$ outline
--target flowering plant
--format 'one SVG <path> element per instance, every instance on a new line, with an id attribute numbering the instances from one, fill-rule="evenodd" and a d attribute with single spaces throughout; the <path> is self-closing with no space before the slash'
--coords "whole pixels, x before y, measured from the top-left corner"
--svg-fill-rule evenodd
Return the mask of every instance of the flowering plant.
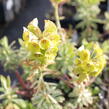
<path id="1" fill-rule="evenodd" d="M 93 88 L 92 84 L 98 76 L 103 70 L 106 65 L 106 57 L 103 50 L 100 46 L 98 42 L 89 42 L 84 40 L 81 46 L 78 46 L 71 41 L 71 38 L 67 37 L 66 30 L 62 29 L 59 18 L 58 11 L 58 3 L 64 2 L 61 0 L 51 0 L 52 4 L 57 3 L 57 5 L 53 5 L 56 12 L 55 13 L 56 21 L 57 25 L 49 20 L 45 20 L 45 26 L 43 32 L 38 26 L 38 19 L 36 18 L 31 21 L 28 26 L 24 28 L 22 39 L 18 39 L 21 46 L 19 49 L 13 47 L 13 44 L 9 45 L 6 37 L 0 40 L 0 60 L 4 67 L 6 71 L 10 71 L 12 73 L 16 75 L 18 81 L 15 84 L 11 83 L 10 77 L 5 77 L 1 75 L 0 78 L 1 83 L 0 90 L 1 94 L 0 95 L 0 99 L 2 103 L 0 105 L 0 109 L 88 109 L 89 107 L 93 107 L 90 109 L 97 109 L 96 105 L 93 106 L 93 103 L 99 99 L 94 95 L 99 93 L 99 88 Z M 19 69 L 22 69 L 21 74 Z"/>

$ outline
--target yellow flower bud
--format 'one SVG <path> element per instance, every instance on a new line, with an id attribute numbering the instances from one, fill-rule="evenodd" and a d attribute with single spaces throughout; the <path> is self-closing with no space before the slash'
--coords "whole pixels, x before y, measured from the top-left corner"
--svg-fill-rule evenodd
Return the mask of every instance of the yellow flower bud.
<path id="1" fill-rule="evenodd" d="M 43 49 L 47 49 L 50 48 L 50 41 L 46 39 L 42 39 L 41 41 L 40 39 L 39 45 L 40 43 L 40 47 Z"/>

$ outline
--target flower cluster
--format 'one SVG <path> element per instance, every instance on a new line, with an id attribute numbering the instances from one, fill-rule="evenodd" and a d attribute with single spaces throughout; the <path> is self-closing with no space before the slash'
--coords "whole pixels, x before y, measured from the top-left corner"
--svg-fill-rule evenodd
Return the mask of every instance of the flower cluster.
<path id="1" fill-rule="evenodd" d="M 25 48 L 29 51 L 30 55 L 30 60 L 36 60 L 38 64 L 45 65 L 43 64 L 48 64 L 52 62 L 53 62 L 54 59 L 57 54 L 58 49 L 58 45 L 60 41 L 60 36 L 58 35 L 57 28 L 55 24 L 49 20 L 45 20 L 45 25 L 44 30 L 42 33 L 39 27 L 38 26 L 38 21 L 36 17 L 34 20 L 33 18 L 33 22 L 32 20 L 27 27 L 28 28 L 24 28 L 23 36 L 24 44 L 23 44 Z"/>
<path id="2" fill-rule="evenodd" d="M 81 82 L 87 78 L 90 77 L 95 77 L 99 75 L 102 71 L 106 63 L 105 57 L 102 50 L 99 45 L 98 43 L 85 43 L 83 47 L 82 45 L 77 51 L 77 55 L 74 62 L 75 66 L 74 64 L 74 71 L 78 78 L 79 82 Z"/>

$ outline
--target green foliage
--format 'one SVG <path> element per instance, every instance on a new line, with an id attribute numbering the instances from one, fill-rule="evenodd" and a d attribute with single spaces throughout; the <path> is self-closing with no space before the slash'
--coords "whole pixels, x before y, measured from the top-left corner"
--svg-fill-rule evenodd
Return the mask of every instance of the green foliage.
<path id="1" fill-rule="evenodd" d="M 94 28 L 96 27 L 95 22 L 97 20 L 97 16 L 100 12 L 100 10 L 98 6 L 99 5 L 101 0 L 86 0 L 80 1 L 82 0 L 78 0 L 76 1 L 78 5 L 77 12 L 77 18 L 83 21 L 78 25 L 82 24 L 81 25 L 82 27 L 86 27 L 90 26 Z"/>
<path id="2" fill-rule="evenodd" d="M 39 109 L 62 109 L 62 106 L 58 103 L 62 103 L 64 101 L 64 97 L 62 96 L 62 92 L 58 89 L 56 88 L 56 84 L 52 83 L 41 82 L 40 85 L 41 86 L 37 88 L 38 90 L 32 99 L 34 105 Z"/>
<path id="3" fill-rule="evenodd" d="M 56 59 L 56 69 L 60 71 L 62 72 L 60 73 L 66 74 L 64 73 L 72 72 L 73 62 L 75 54 L 76 49 L 73 44 L 74 43 L 72 43 L 68 41 L 69 42 L 65 42 L 65 43 L 60 45 L 58 55 Z"/>
<path id="4" fill-rule="evenodd" d="M 82 35 L 81 39 L 85 38 L 90 41 L 98 40 L 98 39 L 100 35 L 100 34 L 97 30 L 97 23 L 103 23 L 103 21 L 99 18 L 98 17 L 98 16 L 100 12 L 99 5 L 102 0 L 76 0 L 75 3 L 77 4 L 77 8 L 76 19 L 80 20 L 80 22 L 77 26 L 77 28 L 81 28 L 82 30 L 81 37 Z"/>
<path id="5" fill-rule="evenodd" d="M 8 40 L 7 37 L 5 37 L 1 39 L 0 42 L 0 60 L 2 64 L 3 64 L 5 69 L 8 70 L 6 69 L 14 70 L 18 67 L 19 61 L 18 62 L 19 58 L 18 60 L 19 57 L 17 55 L 17 51 L 13 48 L 13 44 L 15 43 L 13 43 L 9 46 Z"/>
<path id="6" fill-rule="evenodd" d="M 1 64 L 3 64 L 5 70 L 9 70 L 13 71 L 17 69 L 19 66 L 22 60 L 23 61 L 25 59 L 26 55 L 27 54 L 25 50 L 21 48 L 20 49 L 16 49 L 14 45 L 15 43 L 16 42 L 12 42 L 9 46 L 9 43 L 7 37 L 3 37 L 0 41 L 0 60 Z M 24 56 L 25 54 L 25 58 Z"/>
<path id="7" fill-rule="evenodd" d="M 109 40 L 104 41 L 101 45 L 102 45 L 102 48 L 105 54 L 106 53 L 108 56 L 109 54 Z"/>
<path id="8" fill-rule="evenodd" d="M 105 16 L 106 20 L 105 27 L 104 25 L 105 30 L 109 30 L 109 13 L 107 12 L 105 12 Z"/>
<path id="9" fill-rule="evenodd" d="M 0 109 L 34 109 L 32 105 L 33 104 L 30 104 L 22 99 L 18 97 L 18 94 L 17 96 L 16 91 L 19 89 L 15 88 L 12 88 L 11 85 L 11 81 L 9 77 L 5 78 L 5 77 L 1 75 L 0 78 L 1 84 L 0 91 L 2 94 L 0 96 L 0 100 L 2 100 L 2 106 L 1 104 Z M 3 107 L 5 108 L 2 108 Z"/>
<path id="10" fill-rule="evenodd" d="M 73 101 L 70 102 L 73 104 L 74 104 L 72 109 L 75 108 L 73 109 L 77 109 L 78 105 L 80 108 L 81 109 L 83 109 L 84 106 L 88 107 L 89 104 L 92 104 L 93 100 L 93 98 L 91 94 L 91 91 L 85 88 L 84 87 L 83 85 L 79 85 L 75 87 L 73 91 L 73 93 L 72 91 L 69 95 L 70 97 L 74 97 L 75 98 L 75 102 Z"/>

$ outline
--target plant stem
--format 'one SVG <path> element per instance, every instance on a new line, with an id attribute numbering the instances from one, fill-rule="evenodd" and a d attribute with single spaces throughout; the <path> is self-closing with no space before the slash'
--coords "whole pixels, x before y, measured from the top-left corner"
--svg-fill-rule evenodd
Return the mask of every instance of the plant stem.
<path id="1" fill-rule="evenodd" d="M 59 77 L 60 80 L 62 80 L 65 84 L 68 85 L 68 87 L 70 87 L 70 88 L 74 88 L 74 85 L 70 83 L 69 80 L 65 80 L 65 78 L 63 78 L 62 76 Z M 67 79 L 67 78 L 66 78 Z"/>
<path id="2" fill-rule="evenodd" d="M 58 4 L 56 4 L 54 5 L 55 13 L 55 17 L 58 30 L 59 33 L 61 37 L 63 42 L 65 42 L 65 34 L 62 32 L 64 32 L 61 27 L 59 15 L 59 11 Z"/>
<path id="3" fill-rule="evenodd" d="M 59 30 L 61 29 L 61 25 L 60 22 L 58 9 L 58 5 L 56 5 L 54 6 L 55 12 L 55 17 L 57 26 Z"/>
<path id="4" fill-rule="evenodd" d="M 17 94 L 23 96 L 28 97 L 26 98 L 31 98 L 32 97 L 32 93 L 27 92 L 29 91 L 25 91 L 21 90 L 23 91 L 16 91 Z"/>
<path id="5" fill-rule="evenodd" d="M 16 71 L 15 74 L 19 82 L 22 87 L 22 88 L 27 89 L 27 88 L 24 81 L 20 75 L 18 71 Z"/>

